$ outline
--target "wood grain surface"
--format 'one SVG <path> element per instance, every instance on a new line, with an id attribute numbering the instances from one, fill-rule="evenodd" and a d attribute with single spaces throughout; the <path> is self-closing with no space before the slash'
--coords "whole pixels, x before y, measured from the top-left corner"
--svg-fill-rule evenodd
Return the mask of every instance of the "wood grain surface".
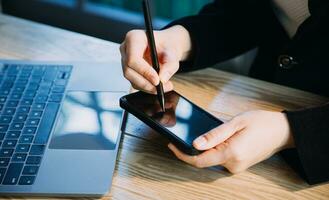
<path id="1" fill-rule="evenodd" d="M 207 169 L 197 169 L 179 161 L 170 153 L 166 146 L 168 141 L 129 114 L 127 121 L 126 131 L 122 138 L 111 192 L 101 199 L 189 199 L 317 199 L 329 200 L 329 184 L 324 184 L 312 186 L 307 185 L 279 156 L 275 156 L 254 166 L 242 173 L 235 175 L 229 173 L 221 167 L 215 167 Z M 189 73 L 177 75 L 174 79 L 175 89 L 195 103 L 219 118 L 225 121 L 239 113 L 250 110 L 259 109 L 278 111 L 285 109 L 295 109 L 322 104 L 329 99 L 305 92 L 213 69 L 207 69 Z M 117 44 L 83 35 L 0 14 L 0 59 L 19 59 L 45 61 L 87 61 L 110 62 L 120 68 L 120 56 Z M 28 199 L 27 198 L 4 198 L 2 199 Z M 46 199 L 44 198 L 28 198 L 32 199 Z"/>

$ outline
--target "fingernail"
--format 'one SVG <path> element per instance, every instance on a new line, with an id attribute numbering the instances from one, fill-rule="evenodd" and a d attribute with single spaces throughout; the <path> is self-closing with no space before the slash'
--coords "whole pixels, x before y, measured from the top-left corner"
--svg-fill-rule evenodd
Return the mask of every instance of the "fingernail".
<path id="1" fill-rule="evenodd" d="M 202 148 L 207 142 L 207 140 L 202 136 L 198 137 L 198 138 L 194 140 L 194 143 L 197 147 Z"/>

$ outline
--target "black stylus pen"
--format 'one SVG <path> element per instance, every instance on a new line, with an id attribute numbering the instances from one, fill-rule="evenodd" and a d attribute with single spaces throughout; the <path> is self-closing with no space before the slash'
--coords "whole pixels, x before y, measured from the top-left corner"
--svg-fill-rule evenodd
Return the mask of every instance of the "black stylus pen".
<path id="1" fill-rule="evenodd" d="M 146 32 L 150 49 L 152 63 L 153 67 L 157 72 L 159 75 L 160 69 L 160 67 L 158 59 L 157 53 L 154 36 L 153 32 L 153 28 L 151 16 L 149 7 L 149 3 L 148 0 L 143 0 L 142 5 L 143 3 L 143 10 L 145 22 Z M 163 112 L 165 112 L 165 107 L 164 92 L 162 83 L 160 80 L 160 82 L 156 87 L 157 93 L 157 97 L 158 99 Z"/>

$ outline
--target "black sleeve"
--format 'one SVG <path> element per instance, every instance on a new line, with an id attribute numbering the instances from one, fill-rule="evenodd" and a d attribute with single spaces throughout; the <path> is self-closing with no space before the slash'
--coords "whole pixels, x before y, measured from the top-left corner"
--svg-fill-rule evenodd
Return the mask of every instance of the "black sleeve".
<path id="1" fill-rule="evenodd" d="M 323 106 L 296 111 L 285 111 L 289 122 L 294 139 L 296 147 L 295 149 L 286 150 L 281 152 L 286 161 L 304 178 L 305 178 L 308 183 L 313 184 L 329 181 L 329 103 Z"/>
<path id="2" fill-rule="evenodd" d="M 184 70 L 192 70 L 207 67 L 222 61 L 232 58 L 249 50 L 257 46 L 266 36 L 267 26 L 272 23 L 268 19 L 273 19 L 273 11 L 268 1 L 250 0 L 217 0 L 212 3 L 205 6 L 198 15 L 186 17 L 173 22 L 166 26 L 165 28 L 175 25 L 183 25 L 189 32 L 192 40 L 193 52 L 189 61 L 182 63 Z"/>

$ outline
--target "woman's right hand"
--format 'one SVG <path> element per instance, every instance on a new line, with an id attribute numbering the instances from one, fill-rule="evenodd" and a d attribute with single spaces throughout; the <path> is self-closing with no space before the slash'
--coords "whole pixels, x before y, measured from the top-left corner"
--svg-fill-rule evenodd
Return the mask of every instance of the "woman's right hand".
<path id="1" fill-rule="evenodd" d="M 159 74 L 153 69 L 149 50 L 147 37 L 145 31 L 141 30 L 135 30 L 128 32 L 124 41 L 120 47 L 122 67 L 125 78 L 129 80 L 134 88 L 140 90 L 151 93 L 156 93 L 155 86 L 162 82 L 165 92 L 173 90 L 173 85 L 170 81 L 170 78 L 179 70 L 179 62 L 187 59 L 191 50 L 191 40 L 188 32 L 183 26 L 177 25 L 161 31 L 154 31 L 155 41 L 159 60 L 160 68 Z"/>

